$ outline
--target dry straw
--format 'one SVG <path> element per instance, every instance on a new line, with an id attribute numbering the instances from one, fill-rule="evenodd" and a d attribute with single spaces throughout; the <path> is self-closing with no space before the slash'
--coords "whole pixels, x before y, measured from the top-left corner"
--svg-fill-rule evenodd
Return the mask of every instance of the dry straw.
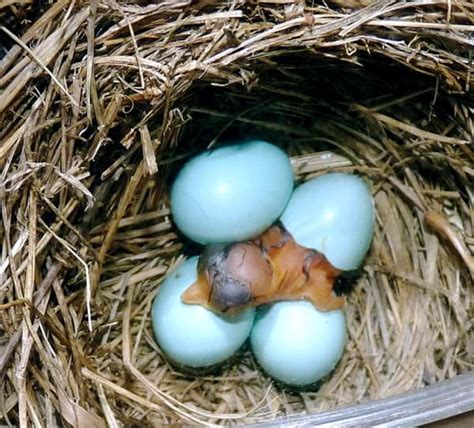
<path id="1" fill-rule="evenodd" d="M 0 1 L 0 241 L 0 425 L 157 426 L 167 423 L 202 424 L 245 424 L 303 412 L 315 412 L 407 391 L 473 370 L 473 175 L 474 4 L 471 0 L 363 1 L 347 0 L 316 2 L 289 0 L 249 1 L 167 1 L 150 4 L 139 1 Z M 376 233 L 371 252 L 347 302 L 349 345 L 333 376 L 317 391 L 291 393 L 274 384 L 259 371 L 248 350 L 238 363 L 213 376 L 186 376 L 167 365 L 150 332 L 150 304 L 166 272 L 197 249 L 178 234 L 169 216 L 168 189 L 174 173 L 188 156 L 227 137 L 263 137 L 289 151 L 299 180 L 332 170 L 358 173 L 371 182 L 377 207 Z"/>

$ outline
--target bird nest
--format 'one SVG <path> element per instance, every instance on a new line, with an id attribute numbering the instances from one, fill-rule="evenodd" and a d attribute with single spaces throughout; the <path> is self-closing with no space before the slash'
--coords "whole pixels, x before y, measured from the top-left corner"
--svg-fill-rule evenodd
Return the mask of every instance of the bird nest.
<path id="1" fill-rule="evenodd" d="M 0 1 L 0 333 L 0 425 L 157 426 L 167 423 L 240 424 L 268 421 L 280 416 L 317 412 L 409 391 L 469 372 L 474 367 L 473 306 L 473 115 L 472 111 L 474 4 L 470 1 L 354 1 L 307 2 L 295 0 L 241 1 L 165 1 L 154 4 L 138 1 L 78 1 Z M 200 250 L 177 232 L 169 213 L 169 187 L 177 170 L 188 157 L 225 139 L 257 137 L 280 146 L 290 155 L 298 181 L 331 171 L 356 173 L 371 183 L 376 204 L 375 238 L 361 274 L 351 285 L 346 304 L 349 339 L 346 352 L 332 375 L 317 391 L 293 392 L 274 384 L 258 368 L 249 351 L 244 349 L 236 362 L 211 375 L 181 373 L 168 364 L 151 333 L 150 305 L 167 271 Z"/>

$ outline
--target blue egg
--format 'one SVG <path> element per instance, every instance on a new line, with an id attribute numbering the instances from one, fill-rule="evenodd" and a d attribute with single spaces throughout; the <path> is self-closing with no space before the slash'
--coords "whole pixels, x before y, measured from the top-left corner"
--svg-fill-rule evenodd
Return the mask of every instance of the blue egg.
<path id="1" fill-rule="evenodd" d="M 191 159 L 180 171 L 172 187 L 171 196 L 171 208 L 173 219 L 177 226 L 188 238 L 203 244 L 220 243 L 245 240 L 256 236 L 277 220 L 287 204 L 293 189 L 293 173 L 289 158 L 283 151 L 271 144 L 261 141 L 251 141 L 245 143 L 229 145 L 205 152 Z"/>
<path id="2" fill-rule="evenodd" d="M 155 337 L 160 347 L 168 358 L 179 365 L 195 368 L 209 367 L 223 362 L 234 354 L 243 344 L 249 336 L 253 324 L 255 311 L 252 307 L 234 315 L 222 315 L 214 313 L 199 305 L 189 305 L 181 302 L 181 293 L 197 279 L 197 267 L 198 257 L 193 257 L 178 266 L 165 280 L 161 286 L 152 306 L 152 323 Z"/>
<path id="3" fill-rule="evenodd" d="M 322 252 L 334 267 L 343 270 L 358 269 L 370 246 L 373 235 L 375 218 L 374 203 L 370 190 L 362 179 L 356 176 L 338 173 L 332 173 L 315 178 L 303 184 L 296 188 L 281 218 L 283 224 L 299 244 Z"/>
<path id="4" fill-rule="evenodd" d="M 258 310 L 253 330 L 250 338 L 252 350 L 261 367 L 270 375 L 276 379 L 287 384 L 297 386 L 305 386 L 318 381 L 331 372 L 343 354 L 347 338 L 344 312 L 340 310 L 325 312 L 318 311 L 310 302 L 302 301 L 286 301 L 264 306 Z"/>

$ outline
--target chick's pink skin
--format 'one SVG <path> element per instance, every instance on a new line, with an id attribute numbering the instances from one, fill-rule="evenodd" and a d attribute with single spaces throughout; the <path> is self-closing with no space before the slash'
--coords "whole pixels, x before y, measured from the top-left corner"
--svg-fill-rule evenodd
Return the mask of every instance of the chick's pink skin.
<path id="1" fill-rule="evenodd" d="M 266 256 L 270 261 L 273 267 L 274 277 L 274 282 L 263 301 L 257 301 L 257 305 L 282 300 L 298 300 L 305 299 L 311 301 L 318 310 L 326 311 L 343 308 L 344 298 L 336 295 L 333 290 L 334 282 L 342 272 L 332 266 L 322 253 L 309 249 L 298 244 L 287 230 L 281 225 L 274 225 L 260 236 L 260 243 Z"/>
<path id="2" fill-rule="evenodd" d="M 330 264 L 323 254 L 299 245 L 282 225 L 274 225 L 252 241 L 236 243 L 211 249 L 208 254 L 204 253 L 198 266 L 198 279 L 182 295 L 183 302 L 191 304 L 199 304 L 218 312 L 235 312 L 249 306 L 253 307 L 272 302 L 287 300 L 300 300 L 305 299 L 311 301 L 318 310 L 327 311 L 342 308 L 345 298 L 335 295 L 333 288 L 334 280 L 342 273 Z"/>
<path id="3" fill-rule="evenodd" d="M 273 272 L 270 264 L 266 258 L 262 256 L 261 250 L 252 242 L 242 242 L 224 246 L 218 246 L 208 247 L 201 256 L 198 266 L 198 279 L 182 295 L 182 302 L 192 304 L 199 304 L 217 312 L 235 312 L 252 305 L 254 291 L 264 289 L 272 282 Z"/>

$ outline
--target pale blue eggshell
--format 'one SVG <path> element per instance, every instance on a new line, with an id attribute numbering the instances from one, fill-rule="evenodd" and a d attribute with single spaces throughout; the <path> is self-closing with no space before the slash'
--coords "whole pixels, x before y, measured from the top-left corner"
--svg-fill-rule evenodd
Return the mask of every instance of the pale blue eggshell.
<path id="1" fill-rule="evenodd" d="M 282 223 L 300 245 L 320 251 L 325 255 L 332 265 L 341 270 L 350 270 L 357 269 L 362 262 L 370 246 L 373 234 L 375 217 L 373 197 L 368 187 L 362 179 L 356 176 L 339 173 L 332 173 L 315 178 L 303 184 L 296 188 L 281 218 Z"/>
<path id="2" fill-rule="evenodd" d="M 254 319 L 255 310 L 251 308 L 233 316 L 216 314 L 199 305 L 189 305 L 181 302 L 181 294 L 197 279 L 197 267 L 198 257 L 193 257 L 178 266 L 175 270 L 170 273 L 161 286 L 152 306 L 152 323 L 155 337 L 160 347 L 169 359 L 180 365 L 195 368 L 209 367 L 223 362 L 234 354 L 243 344 L 250 334 Z"/>
<path id="3" fill-rule="evenodd" d="M 177 226 L 187 237 L 202 244 L 219 243 L 243 240 L 254 237 L 271 225 L 282 213 L 291 195 L 294 180 L 290 160 L 282 150 L 271 144 L 261 141 L 251 141 L 243 143 L 226 146 L 205 152 L 191 159 L 180 171 L 172 187 L 171 196 L 171 209 L 173 218 Z"/>
<path id="4" fill-rule="evenodd" d="M 261 367 L 270 375 L 276 379 L 287 384 L 297 386 L 306 386 L 318 381 L 328 374 L 336 365 L 344 352 L 347 336 L 344 312 L 340 310 L 325 312 L 317 311 L 309 301 L 284 301 L 262 307 L 258 310 L 251 336 L 251 344 L 252 350 Z"/>

